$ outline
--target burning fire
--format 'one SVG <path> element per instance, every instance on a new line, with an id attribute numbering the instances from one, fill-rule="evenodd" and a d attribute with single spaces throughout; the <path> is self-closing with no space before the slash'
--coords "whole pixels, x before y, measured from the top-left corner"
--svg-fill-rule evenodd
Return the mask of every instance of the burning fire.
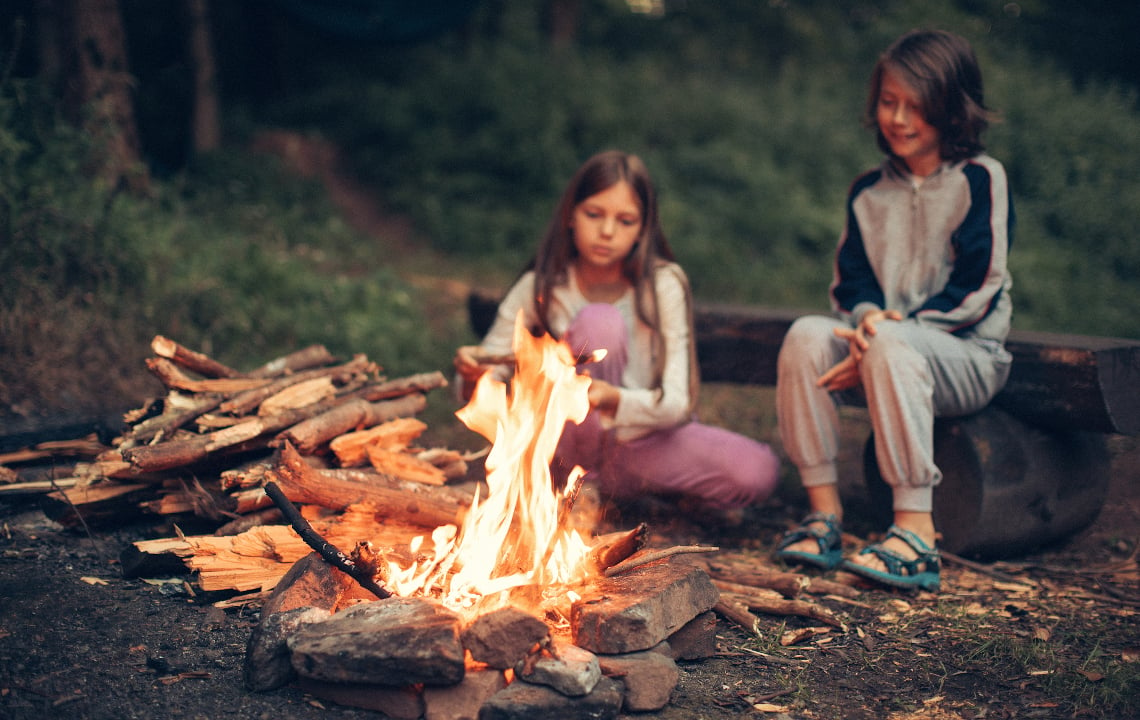
<path id="1" fill-rule="evenodd" d="M 535 338 L 518 317 L 514 331 L 515 371 L 510 387 L 486 374 L 481 377 L 469 404 L 455 414 L 471 429 L 493 443 L 486 461 L 487 496 L 481 502 L 478 493 L 461 527 L 441 526 L 432 533 L 433 555 L 404 569 L 390 562 L 387 585 L 399 595 L 435 595 L 446 605 L 460 611 L 489 603 L 506 604 L 511 589 L 527 587 L 551 597 L 565 596 L 567 587 L 587 578 L 588 541 L 576 530 L 567 527 L 567 517 L 585 472 L 576 467 L 562 490 L 555 487 L 550 465 L 566 421 L 583 422 L 589 410 L 587 390 L 591 379 L 577 373 L 571 348 L 547 335 Z M 419 553 L 423 538 L 417 538 L 411 549 Z"/>

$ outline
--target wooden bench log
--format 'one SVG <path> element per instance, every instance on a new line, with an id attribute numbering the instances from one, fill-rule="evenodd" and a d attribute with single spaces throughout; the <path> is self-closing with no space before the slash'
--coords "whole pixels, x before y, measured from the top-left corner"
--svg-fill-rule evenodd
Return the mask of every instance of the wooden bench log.
<path id="1" fill-rule="evenodd" d="M 1092 523 L 1103 504 L 1108 482 L 1107 434 L 1136 435 L 1140 430 L 1140 340 L 1013 330 L 1005 346 L 1013 356 L 1010 380 L 988 408 L 967 418 L 940 418 L 935 427 L 935 456 L 945 479 L 936 491 L 935 521 L 943 535 L 942 547 L 958 554 L 992 558 L 1013 555 L 1062 538 Z M 806 311 L 754 307 L 698 304 L 695 315 L 698 360 L 703 381 L 775 386 L 777 354 L 789 325 Z M 478 290 L 469 296 L 469 314 L 473 330 L 482 337 L 495 319 L 498 297 Z M 889 508 L 888 490 L 880 478 L 870 437 L 864 450 L 865 479 L 878 507 Z"/>
<path id="2" fill-rule="evenodd" d="M 1014 359 L 1009 382 L 993 402 L 1021 420 L 1049 429 L 1133 435 L 1140 433 L 1140 340 L 1013 330 L 1006 345 Z M 785 334 L 792 322 L 807 311 L 753 307 L 698 304 L 695 315 L 698 356 L 703 381 L 772 386 L 776 383 L 776 359 Z M 489 328 L 497 309 L 497 297 L 477 290 L 468 299 L 472 327 L 481 338 Z"/>

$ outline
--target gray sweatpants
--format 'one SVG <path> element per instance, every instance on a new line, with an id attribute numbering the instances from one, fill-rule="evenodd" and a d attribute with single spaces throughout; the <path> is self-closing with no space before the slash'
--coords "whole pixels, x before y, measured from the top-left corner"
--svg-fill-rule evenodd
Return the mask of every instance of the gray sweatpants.
<path id="1" fill-rule="evenodd" d="M 1009 374 L 1010 355 L 993 341 L 965 340 L 912 320 L 879 322 L 861 363 L 862 391 L 874 433 L 876 457 L 883 479 L 893 487 L 894 511 L 932 512 L 933 489 L 942 479 L 941 472 L 934 462 L 933 427 L 935 417 L 967 415 L 983 408 L 1003 386 Z M 836 460 L 839 442 L 839 419 L 837 405 L 853 395 L 849 392 L 833 394 L 815 384 L 824 372 L 848 355 L 848 341 L 834 336 L 833 329 L 848 325 L 832 317 L 811 315 L 798 318 L 786 334 L 778 358 L 777 411 L 782 443 L 806 487 L 837 483 Z"/>

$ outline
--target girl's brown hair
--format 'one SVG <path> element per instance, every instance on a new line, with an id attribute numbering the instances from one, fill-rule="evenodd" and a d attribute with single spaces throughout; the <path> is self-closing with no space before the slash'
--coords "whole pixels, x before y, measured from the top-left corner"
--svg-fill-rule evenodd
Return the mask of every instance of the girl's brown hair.
<path id="1" fill-rule="evenodd" d="M 535 270 L 535 305 L 542 327 L 537 330 L 549 333 L 549 306 L 550 288 L 567 280 L 567 269 L 577 255 L 571 224 L 575 209 L 582 201 L 623 181 L 631 187 L 639 202 L 642 222 L 638 239 L 629 255 L 623 260 L 623 273 L 635 290 L 636 310 L 641 320 L 656 331 L 659 327 L 653 283 L 654 270 L 663 262 L 676 260 L 659 222 L 656 191 L 646 167 L 638 156 L 615 150 L 606 150 L 591 157 L 578 169 L 564 190 L 530 267 Z"/>
<path id="2" fill-rule="evenodd" d="M 968 41 L 958 35 L 938 30 L 915 30 L 902 35 L 882 54 L 873 71 L 864 116 L 864 123 L 875 129 L 879 148 L 890 156 L 890 147 L 877 124 L 877 107 L 884 73 L 889 70 L 919 95 L 925 121 L 939 131 L 941 140 L 940 154 L 944 160 L 956 161 L 975 156 L 985 150 L 980 136 L 988 126 L 991 114 L 984 101 L 982 75 L 974 52 Z"/>

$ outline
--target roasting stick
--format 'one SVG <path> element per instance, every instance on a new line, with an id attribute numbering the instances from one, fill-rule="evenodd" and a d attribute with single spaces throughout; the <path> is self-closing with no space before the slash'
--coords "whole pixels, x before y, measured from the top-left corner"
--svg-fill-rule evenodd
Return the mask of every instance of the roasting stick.
<path id="1" fill-rule="evenodd" d="M 472 354 L 472 358 L 480 365 L 516 365 L 516 357 L 514 353 L 493 354 L 477 351 Z M 606 355 L 607 351 L 603 349 L 599 349 L 587 354 L 583 354 L 575 357 L 575 365 L 579 366 L 592 363 L 600 362 Z"/>
<path id="2" fill-rule="evenodd" d="M 380 599 L 391 598 L 391 593 L 377 584 L 367 569 L 356 563 L 337 548 L 319 535 L 309 522 L 302 517 L 293 504 L 273 481 L 267 481 L 264 486 L 264 490 L 303 540 L 327 562 L 334 567 L 341 570 L 352 577 L 363 587 Z"/>

